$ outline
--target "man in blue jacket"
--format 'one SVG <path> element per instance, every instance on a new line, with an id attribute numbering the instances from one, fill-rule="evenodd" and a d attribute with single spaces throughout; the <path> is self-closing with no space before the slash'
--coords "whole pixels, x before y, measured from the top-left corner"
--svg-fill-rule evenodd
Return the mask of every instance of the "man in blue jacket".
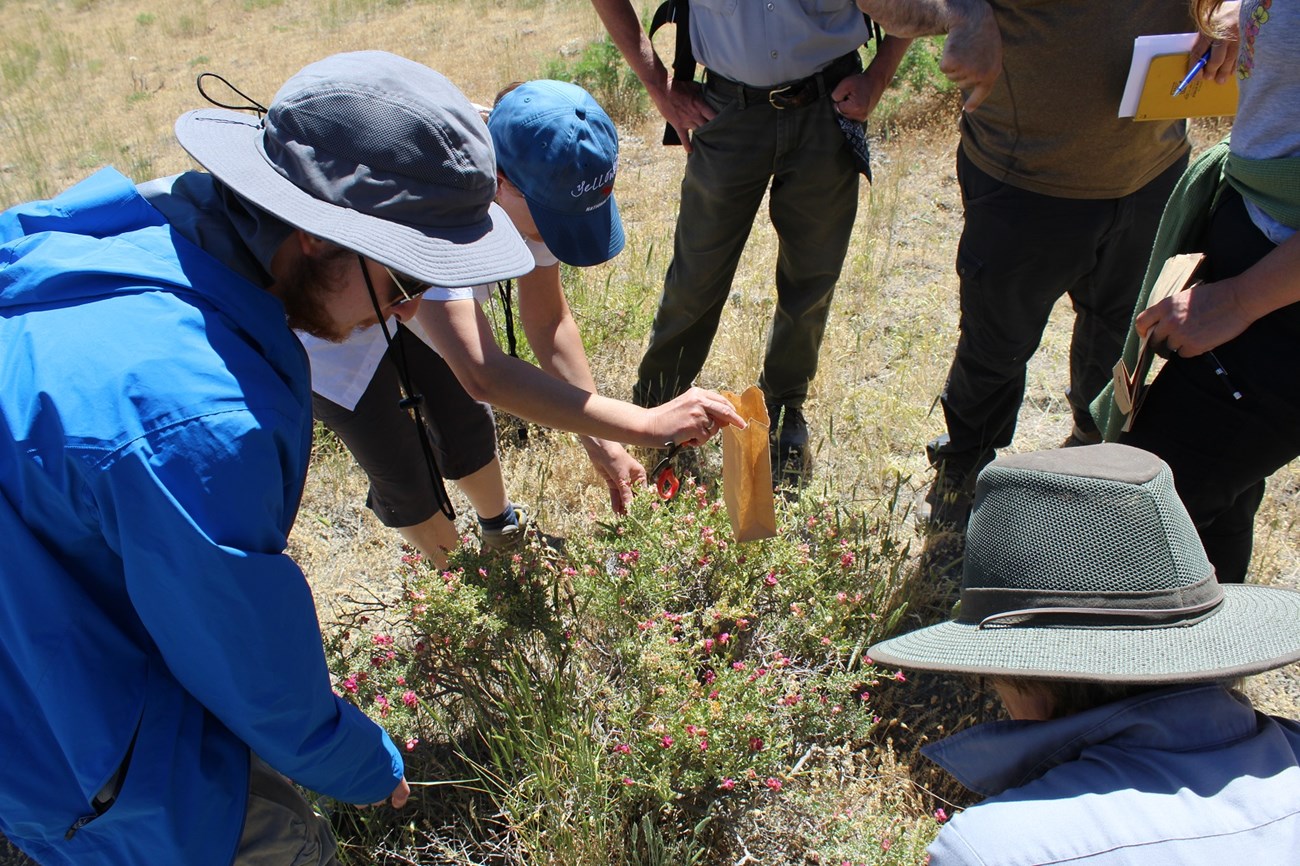
<path id="1" fill-rule="evenodd" d="M 332 56 L 303 69 L 281 88 L 264 119 L 221 109 L 189 112 L 175 126 L 180 143 L 207 169 L 137 186 L 107 168 L 52 200 L 22 205 L 0 214 L 0 683 L 0 831 L 41 864 L 132 864 L 333 863 L 334 843 L 328 827 L 282 777 L 344 802 L 403 804 L 409 794 L 399 753 L 383 730 L 333 694 L 310 591 L 297 565 L 283 553 L 305 479 L 312 435 L 307 358 L 287 325 L 337 339 L 389 312 L 408 317 L 424 284 L 468 285 L 516 276 L 532 267 L 531 255 L 494 200 L 495 168 L 488 132 L 470 103 L 443 77 L 422 65 L 378 51 Z"/>

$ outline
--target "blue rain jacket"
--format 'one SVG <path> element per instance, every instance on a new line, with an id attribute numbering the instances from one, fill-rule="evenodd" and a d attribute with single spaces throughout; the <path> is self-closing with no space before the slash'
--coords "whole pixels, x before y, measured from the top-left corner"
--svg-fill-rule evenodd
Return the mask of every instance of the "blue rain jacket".
<path id="1" fill-rule="evenodd" d="M 0 830 L 42 864 L 230 864 L 243 826 L 250 748 L 280 772 L 309 788 L 346 802 L 377 802 L 391 793 L 402 773 L 401 757 L 384 731 L 332 692 L 311 594 L 300 570 L 284 551 L 304 483 L 311 438 L 308 364 L 277 300 L 176 234 L 123 176 L 107 168 L 52 200 L 24 205 L 0 214 Z M 112 805 L 92 804 L 102 790 Z"/>

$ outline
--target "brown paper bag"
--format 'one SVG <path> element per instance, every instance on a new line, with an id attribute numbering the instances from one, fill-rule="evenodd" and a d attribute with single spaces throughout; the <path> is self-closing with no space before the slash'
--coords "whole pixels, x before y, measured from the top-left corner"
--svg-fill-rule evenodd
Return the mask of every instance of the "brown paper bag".
<path id="1" fill-rule="evenodd" d="M 728 425 L 723 431 L 723 485 L 724 499 L 736 542 L 756 540 L 776 536 L 776 526 L 769 445 L 769 420 L 762 392 L 757 386 L 752 386 L 740 395 L 721 391 L 748 425 L 743 431 Z"/>

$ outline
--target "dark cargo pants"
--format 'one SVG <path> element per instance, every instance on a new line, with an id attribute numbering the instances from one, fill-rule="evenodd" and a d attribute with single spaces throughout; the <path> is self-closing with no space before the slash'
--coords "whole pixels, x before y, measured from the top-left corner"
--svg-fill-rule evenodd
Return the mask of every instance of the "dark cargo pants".
<path id="1" fill-rule="evenodd" d="M 633 399 L 640 405 L 658 405 L 688 389 L 704 365 L 758 208 L 770 183 L 769 213 L 779 240 L 776 274 L 777 303 L 759 383 L 769 404 L 801 407 L 814 374 L 834 290 L 845 257 L 857 209 L 859 176 L 837 123 L 829 94 L 802 109 L 778 109 L 764 101 L 738 98 L 733 89 L 706 83 L 703 94 L 718 116 L 695 131 L 682 185 L 674 249 L 648 346 L 639 368 Z"/>
<path id="2" fill-rule="evenodd" d="M 1025 389 L 1027 364 L 1038 347 L 1053 306 L 1062 295 L 1069 294 L 1075 313 L 1070 356 L 1069 400 L 1076 428 L 1084 434 L 1097 433 L 1088 405 L 1110 378 L 1114 362 L 1120 357 L 1161 214 L 1171 191 L 1187 164 L 1185 156 L 1138 191 L 1118 199 L 1069 199 L 1030 192 L 998 180 L 976 167 L 959 147 L 956 168 L 966 217 L 956 259 L 960 283 L 960 337 L 941 399 L 948 435 L 930 447 L 930 461 L 963 478 L 993 458 L 995 450 L 1011 444 Z"/>

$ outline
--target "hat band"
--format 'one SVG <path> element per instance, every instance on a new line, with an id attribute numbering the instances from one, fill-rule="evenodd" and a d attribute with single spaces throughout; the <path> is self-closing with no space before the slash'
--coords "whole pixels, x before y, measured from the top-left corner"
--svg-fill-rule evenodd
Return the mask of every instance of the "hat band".
<path id="1" fill-rule="evenodd" d="M 959 622 L 984 628 L 1013 627 L 1017 625 L 1139 629 L 1192 624 L 1214 614 L 1224 598 L 1222 587 L 1212 574 L 1189 586 L 1142 592 L 1080 592 L 1010 588 L 968 588 L 962 590 Z"/>

